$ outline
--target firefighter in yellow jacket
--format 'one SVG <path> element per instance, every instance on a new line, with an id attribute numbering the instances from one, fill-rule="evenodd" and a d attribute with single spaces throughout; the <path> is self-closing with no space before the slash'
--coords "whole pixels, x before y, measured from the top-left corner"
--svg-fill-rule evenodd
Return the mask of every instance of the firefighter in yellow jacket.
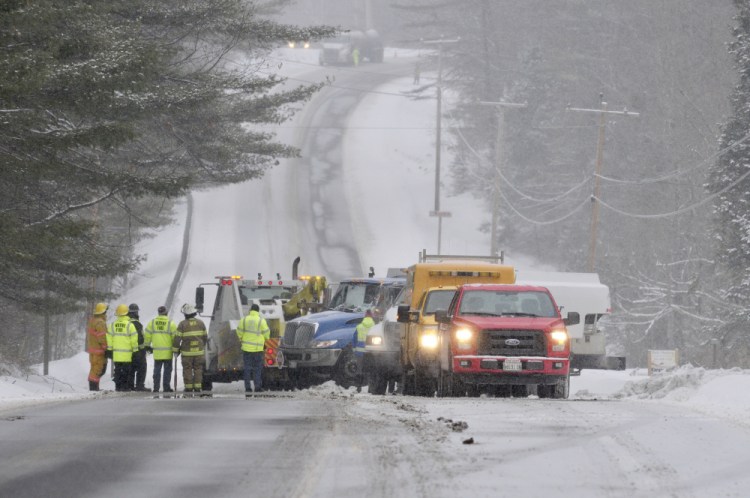
<path id="1" fill-rule="evenodd" d="M 107 350 L 111 352 L 114 364 L 115 386 L 115 391 L 130 391 L 129 382 L 131 370 L 132 355 L 139 350 L 137 330 L 130 320 L 128 306 L 124 304 L 120 304 L 116 309 L 115 314 L 117 317 L 115 321 L 111 323 L 108 329 L 106 337 L 107 341 Z"/>
<path id="2" fill-rule="evenodd" d="M 162 385 L 164 392 L 172 392 L 170 381 L 172 373 L 172 363 L 173 339 L 178 325 L 168 317 L 167 308 L 161 305 L 158 309 L 158 316 L 151 320 L 146 326 L 144 330 L 144 340 L 145 348 L 153 354 L 154 363 L 153 380 L 153 392 L 159 392 Z"/>
<path id="3" fill-rule="evenodd" d="M 205 349 L 208 339 L 207 330 L 204 322 L 196 317 L 197 311 L 193 305 L 185 303 L 180 310 L 186 318 L 178 324 L 173 341 L 173 351 L 177 356 L 182 355 L 183 378 L 185 392 L 200 392 L 202 388 L 202 379 L 205 366 Z"/>
<path id="4" fill-rule="evenodd" d="M 243 353 L 244 375 L 244 382 L 246 397 L 253 391 L 251 388 L 251 379 L 253 381 L 254 392 L 262 392 L 262 376 L 265 346 L 265 341 L 270 338 L 270 330 L 265 319 L 259 314 L 259 306 L 253 303 L 249 312 L 246 316 L 242 318 L 236 330 L 236 333 L 241 344 L 241 349 Z"/>
<path id="5" fill-rule="evenodd" d="M 90 369 L 88 377 L 89 387 L 90 391 L 99 391 L 99 385 L 101 377 L 106 372 L 107 356 L 107 333 L 106 314 L 108 309 L 108 305 L 104 303 L 97 303 L 87 326 L 87 350 L 89 354 Z"/>

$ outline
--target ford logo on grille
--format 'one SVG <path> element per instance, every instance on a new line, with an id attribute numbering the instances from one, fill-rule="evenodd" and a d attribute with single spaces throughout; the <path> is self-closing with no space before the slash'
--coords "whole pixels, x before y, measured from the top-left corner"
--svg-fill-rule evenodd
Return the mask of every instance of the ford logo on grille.
<path id="1" fill-rule="evenodd" d="M 510 346 L 519 346 L 521 343 L 522 342 L 518 339 L 512 338 L 505 340 L 505 345 Z"/>

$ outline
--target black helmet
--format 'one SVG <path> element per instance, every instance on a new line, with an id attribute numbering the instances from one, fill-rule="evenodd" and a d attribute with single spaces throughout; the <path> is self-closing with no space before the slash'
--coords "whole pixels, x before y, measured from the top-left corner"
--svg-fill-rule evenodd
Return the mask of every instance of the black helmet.
<path id="1" fill-rule="evenodd" d="M 135 313 L 139 312 L 139 308 L 137 304 L 133 303 L 129 305 L 129 312 L 135 312 Z"/>

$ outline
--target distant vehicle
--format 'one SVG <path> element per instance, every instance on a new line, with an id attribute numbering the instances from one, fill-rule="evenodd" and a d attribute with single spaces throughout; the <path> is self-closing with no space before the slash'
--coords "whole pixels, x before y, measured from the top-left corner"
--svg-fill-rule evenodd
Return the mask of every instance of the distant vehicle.
<path id="1" fill-rule="evenodd" d="M 581 322 L 568 325 L 571 343 L 571 367 L 575 375 L 583 369 L 625 370 L 626 366 L 626 357 L 608 356 L 606 352 L 606 337 L 599 325 L 600 319 L 611 313 L 611 306 L 609 288 L 600 282 L 599 275 L 594 273 L 543 272 L 526 271 L 518 271 L 517 283 L 522 284 L 542 286 L 549 289 L 564 314 L 570 315 L 578 314 Z"/>
<path id="2" fill-rule="evenodd" d="M 370 62 L 382 62 L 384 57 L 384 48 L 380 36 L 376 30 L 371 29 L 364 32 L 355 30 L 344 32 L 334 38 L 324 39 L 321 43 L 319 61 L 321 65 L 354 65 L 353 55 L 354 47 L 359 50 L 360 59 Z"/>
<path id="3" fill-rule="evenodd" d="M 287 42 L 287 47 L 293 49 L 298 48 L 307 49 L 311 47 L 311 42 L 307 40 L 291 40 Z"/>

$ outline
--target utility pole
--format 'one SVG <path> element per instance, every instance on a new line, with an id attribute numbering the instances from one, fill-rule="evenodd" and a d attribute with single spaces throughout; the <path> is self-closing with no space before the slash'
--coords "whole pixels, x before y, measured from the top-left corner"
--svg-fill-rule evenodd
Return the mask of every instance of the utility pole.
<path id="1" fill-rule="evenodd" d="M 503 165 L 503 150 L 505 122 L 504 110 L 510 108 L 526 108 L 528 103 L 515 103 L 505 102 L 504 98 L 497 102 L 493 102 L 481 101 L 480 104 L 496 106 L 497 114 L 497 133 L 495 151 L 495 165 L 494 186 L 492 200 L 492 211 L 490 253 L 493 256 L 497 256 L 498 252 L 497 234 L 499 215 L 499 194 L 501 186 L 500 176 L 500 172 Z"/>
<path id="2" fill-rule="evenodd" d="M 442 71 L 443 45 L 446 43 L 456 43 L 461 39 L 459 38 L 448 40 L 441 39 L 437 40 L 422 41 L 423 43 L 430 44 L 438 44 L 439 48 L 438 65 L 438 76 L 436 85 L 437 97 L 436 138 L 436 145 L 435 156 L 436 160 L 435 173 L 435 189 L 434 210 L 429 213 L 430 217 L 438 217 L 438 227 L 437 254 L 441 255 L 442 225 L 442 218 L 451 216 L 450 212 L 440 210 L 440 173 L 441 151 L 441 130 L 442 108 Z"/>
<path id="3" fill-rule="evenodd" d="M 604 98 L 603 94 L 600 94 L 600 109 L 573 108 L 568 105 L 567 110 L 570 111 L 596 113 L 600 114 L 596 157 L 593 194 L 591 199 L 592 203 L 592 210 L 589 249 L 587 267 L 587 271 L 593 272 L 595 268 L 599 205 L 600 191 L 600 179 L 603 160 L 603 150 L 605 141 L 606 119 L 606 115 L 617 115 L 637 117 L 641 114 L 637 112 L 628 111 L 626 107 L 621 111 L 614 111 L 608 110 L 608 105 Z"/>

